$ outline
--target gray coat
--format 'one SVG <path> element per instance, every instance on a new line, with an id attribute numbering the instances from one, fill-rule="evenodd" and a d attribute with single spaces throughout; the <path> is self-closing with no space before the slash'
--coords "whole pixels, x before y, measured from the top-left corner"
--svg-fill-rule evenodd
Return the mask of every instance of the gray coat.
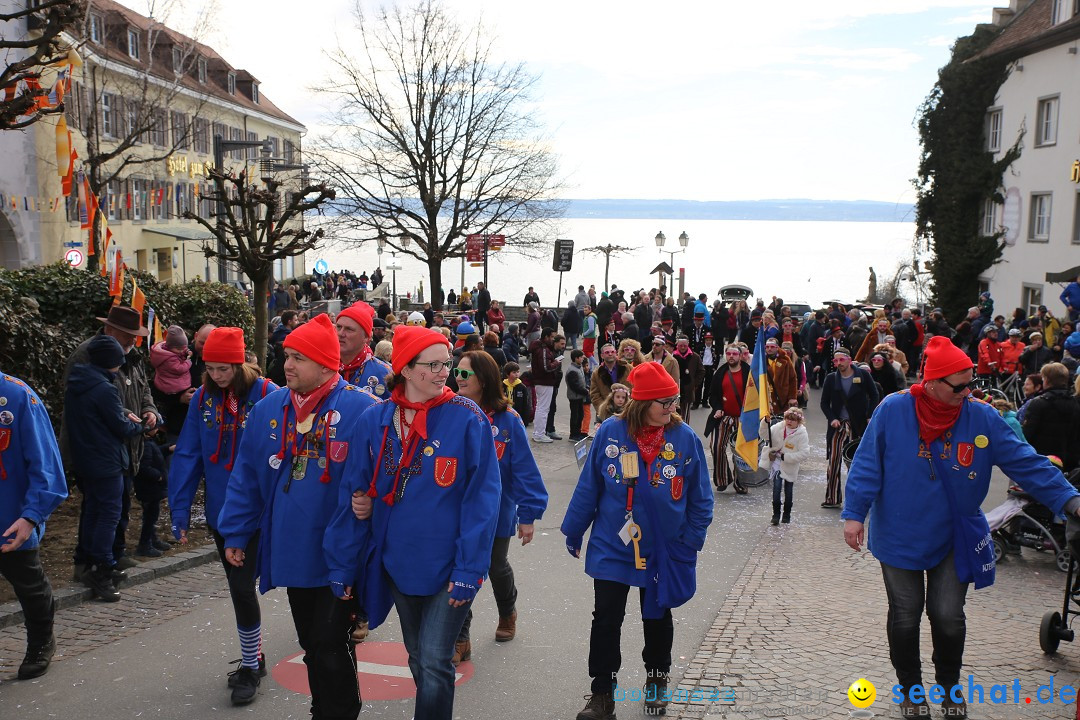
<path id="1" fill-rule="evenodd" d="M 580 366 L 570 363 L 569 367 L 566 374 L 566 395 L 569 400 L 589 400 L 588 388 L 583 370 Z"/>

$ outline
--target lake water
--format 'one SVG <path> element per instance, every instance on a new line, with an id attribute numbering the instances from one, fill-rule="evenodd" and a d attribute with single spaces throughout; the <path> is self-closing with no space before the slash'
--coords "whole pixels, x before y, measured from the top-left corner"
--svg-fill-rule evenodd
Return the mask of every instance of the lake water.
<path id="1" fill-rule="evenodd" d="M 690 238 L 687 251 L 674 256 L 677 289 L 679 268 L 685 268 L 686 289 L 696 295 L 703 291 L 714 297 L 722 285 L 746 284 L 768 303 L 774 294 L 792 302 L 802 301 L 814 306 L 833 298 L 850 301 L 866 297 L 870 266 L 874 267 L 880 284 L 892 277 L 899 262 L 910 261 L 914 223 L 894 223 L 702 220 L 677 225 L 669 220 L 611 219 L 567 219 L 558 237 L 576 241 L 572 270 L 563 274 L 561 305 L 575 296 L 579 284 L 603 289 L 604 255 L 582 252 L 583 248 L 610 244 L 633 248 L 629 254 L 612 256 L 608 282 L 629 290 L 659 286 L 657 276 L 648 274 L 661 262 L 671 260 L 667 252 L 659 252 L 653 239 L 660 229 L 667 237 L 665 250 L 679 250 L 678 235 L 685 230 Z M 534 286 L 544 305 L 554 304 L 560 275 L 551 270 L 551 249 L 544 260 L 529 259 L 507 250 L 492 254 L 488 275 L 493 297 L 519 305 L 529 286 Z M 379 262 L 374 243 L 367 247 L 348 249 L 329 247 L 308 254 L 308 266 L 323 258 L 332 269 L 344 268 L 371 273 Z M 424 297 L 430 296 L 426 265 L 411 256 L 398 253 L 397 289 L 400 296 L 424 288 Z M 443 263 L 443 289 L 460 291 L 462 264 L 459 260 Z M 465 281 L 471 287 L 483 278 L 483 268 L 465 267 Z"/>

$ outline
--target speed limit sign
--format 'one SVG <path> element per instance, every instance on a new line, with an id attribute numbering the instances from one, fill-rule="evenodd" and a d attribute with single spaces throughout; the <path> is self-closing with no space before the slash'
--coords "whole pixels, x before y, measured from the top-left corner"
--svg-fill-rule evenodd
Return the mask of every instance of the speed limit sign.
<path id="1" fill-rule="evenodd" d="M 65 261 L 74 268 L 81 265 L 84 259 L 83 253 L 78 249 L 70 249 L 65 254 Z"/>

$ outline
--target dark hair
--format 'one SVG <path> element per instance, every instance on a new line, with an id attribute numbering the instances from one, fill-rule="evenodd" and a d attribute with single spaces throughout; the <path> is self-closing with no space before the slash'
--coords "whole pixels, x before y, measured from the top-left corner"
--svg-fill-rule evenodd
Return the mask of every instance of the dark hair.
<path id="1" fill-rule="evenodd" d="M 648 410 L 653 401 L 649 400 L 635 400 L 631 397 L 627 402 L 620 416 L 626 424 L 627 433 L 632 436 L 647 426 L 646 418 Z M 673 428 L 684 422 L 678 412 L 672 412 L 668 423 L 664 426 L 667 430 Z"/>
<path id="2" fill-rule="evenodd" d="M 237 397 L 242 399 L 246 397 L 251 388 L 260 375 L 260 369 L 256 365 L 245 363 L 233 363 L 234 375 L 230 388 Z M 219 388 L 217 383 L 213 381 L 208 372 L 204 370 L 202 383 L 205 394 Z"/>
<path id="3" fill-rule="evenodd" d="M 571 361 L 575 361 L 579 358 L 584 356 L 584 352 L 578 349 L 574 349 L 571 353 Z"/>
<path id="4" fill-rule="evenodd" d="M 556 332 L 554 328 L 548 327 L 542 329 L 540 339 L 542 340 L 546 339 L 552 335 Z"/>
<path id="5" fill-rule="evenodd" d="M 520 365 L 516 362 L 511 361 L 504 364 L 501 370 L 503 377 L 507 377 L 511 372 L 520 372 Z"/>
<path id="6" fill-rule="evenodd" d="M 481 351 L 471 351 L 463 354 L 461 360 L 469 360 L 470 366 L 481 386 L 481 399 L 479 404 L 485 412 L 493 414 L 507 409 L 509 405 L 502 388 L 502 381 L 498 366 L 489 353 Z"/>
<path id="7" fill-rule="evenodd" d="M 471 350 L 482 347 L 481 346 L 480 336 L 475 334 L 466 335 L 463 342 L 463 352 L 468 352 Z"/>
<path id="8" fill-rule="evenodd" d="M 1043 387 L 1043 379 L 1041 373 L 1033 373 L 1026 376 L 1026 379 L 1030 381 L 1040 389 Z"/>
<path id="9" fill-rule="evenodd" d="M 280 318 L 282 324 L 287 326 L 297 315 L 297 311 L 293 310 L 286 310 L 281 313 Z"/>

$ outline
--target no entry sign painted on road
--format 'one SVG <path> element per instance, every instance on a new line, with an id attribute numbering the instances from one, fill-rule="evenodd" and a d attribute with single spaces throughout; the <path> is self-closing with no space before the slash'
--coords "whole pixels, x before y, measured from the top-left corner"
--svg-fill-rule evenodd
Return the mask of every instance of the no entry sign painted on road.
<path id="1" fill-rule="evenodd" d="M 408 655 L 402 643 L 380 642 L 364 642 L 357 647 L 358 678 L 360 686 L 361 697 L 364 701 L 409 699 L 415 697 L 416 689 L 408 665 Z M 304 653 L 300 652 L 282 659 L 272 668 L 272 676 L 277 683 L 292 691 L 310 695 L 306 667 L 303 661 Z M 474 671 L 472 663 L 467 661 L 460 664 L 456 670 L 455 684 L 459 686 L 471 679 Z"/>

